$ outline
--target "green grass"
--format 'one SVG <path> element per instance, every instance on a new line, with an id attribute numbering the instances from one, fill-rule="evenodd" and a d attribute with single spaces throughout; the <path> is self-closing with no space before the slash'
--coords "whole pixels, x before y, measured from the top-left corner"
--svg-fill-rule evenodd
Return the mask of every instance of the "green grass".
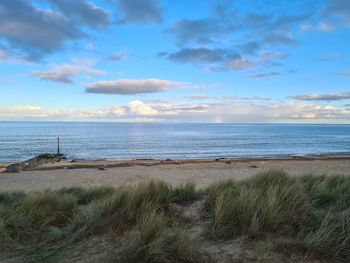
<path id="1" fill-rule="evenodd" d="M 293 178 L 280 171 L 269 171 L 239 182 L 227 181 L 215 184 L 207 189 L 206 207 L 211 217 L 211 223 L 208 228 L 209 237 L 216 239 L 232 239 L 245 234 L 254 239 L 262 239 L 267 235 L 273 235 L 278 239 L 284 240 L 288 243 L 289 249 L 303 253 L 305 257 L 317 257 L 342 261 L 346 261 L 350 256 L 350 178 L 343 176 L 316 176 L 308 175 L 298 178 Z M 294 248 L 289 245 L 293 244 Z"/>
<path id="2" fill-rule="evenodd" d="M 85 205 L 93 201 L 106 197 L 115 193 L 116 189 L 112 187 L 94 187 L 86 189 L 78 187 L 70 187 L 68 188 L 63 188 L 57 191 L 58 195 L 70 194 L 77 198 L 77 201 L 79 205 Z"/>
<path id="3" fill-rule="evenodd" d="M 208 259 L 202 253 L 194 240 L 190 240 L 185 234 L 176 229 L 166 228 L 167 224 L 166 218 L 155 210 L 151 211 L 143 215 L 143 216 L 135 229 L 127 235 L 126 241 L 122 243 L 116 258 L 116 262 L 142 263 L 145 262 L 157 262 L 161 263 L 166 262 L 208 262 Z"/>
<path id="4" fill-rule="evenodd" d="M 26 195 L 24 192 L 3 192 L 1 193 L 0 194 L 0 203 L 1 205 L 14 207 L 16 206 L 25 199 Z"/>
<path id="5" fill-rule="evenodd" d="M 125 188 L 97 187 L 86 189 L 77 187 L 65 188 L 55 191 L 48 190 L 28 193 L 18 192 L 8 192 L 0 193 L 0 260 L 4 258 L 14 258 L 21 262 L 56 262 L 70 252 L 69 248 L 95 236 L 112 235 L 114 240 L 115 253 L 110 254 L 104 262 L 218 262 L 207 256 L 211 251 L 203 249 L 203 243 L 212 245 L 222 241 L 229 242 L 244 237 L 257 244 L 275 244 L 275 250 L 286 258 L 292 252 L 305 260 L 317 258 L 330 261 L 346 262 L 350 257 L 350 178 L 342 176 L 320 176 L 308 175 L 293 178 L 280 171 L 269 171 L 241 181 L 228 180 L 216 183 L 204 190 L 197 190 L 193 181 L 175 187 L 162 182 L 152 181 L 146 184 Z M 181 216 L 174 217 L 174 209 L 195 209 L 200 209 L 200 222 L 181 223 Z M 191 226 L 199 224 L 204 230 L 198 243 L 192 239 Z M 193 206 L 189 204 L 198 200 L 202 200 Z M 198 204 L 204 204 L 203 208 L 198 208 Z"/>
<path id="6" fill-rule="evenodd" d="M 183 203 L 181 204 L 193 202 L 199 198 L 199 193 L 197 192 L 196 191 L 194 182 L 187 182 L 179 186 L 174 187 L 172 190 L 171 201 L 177 203 Z"/>
<path id="7" fill-rule="evenodd" d="M 213 220 L 211 225 L 210 234 L 216 238 L 231 238 L 240 235 L 248 234 L 252 236 L 261 235 L 265 233 L 292 231 L 295 229 L 300 229 L 310 212 L 310 206 L 301 186 L 293 179 L 282 172 L 267 172 L 258 175 L 250 179 L 235 184 L 224 182 L 223 186 L 216 186 L 217 192 L 209 195 L 216 195 L 215 204 L 212 209 Z"/>
<path id="8" fill-rule="evenodd" d="M 327 209 L 331 207 L 339 211 L 346 209 L 350 207 L 350 177 L 342 176 L 325 176 L 327 175 L 319 176 L 307 175 L 300 178 L 300 180 L 304 187 L 305 191 L 312 199 L 316 208 L 325 208 Z"/>

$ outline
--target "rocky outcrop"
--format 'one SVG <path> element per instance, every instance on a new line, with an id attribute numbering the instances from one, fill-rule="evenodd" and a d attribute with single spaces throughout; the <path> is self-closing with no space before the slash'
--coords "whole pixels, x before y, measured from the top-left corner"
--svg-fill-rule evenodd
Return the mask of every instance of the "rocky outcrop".
<path id="1" fill-rule="evenodd" d="M 23 171 L 32 169 L 43 164 L 55 162 L 57 162 L 64 158 L 63 155 L 45 153 L 35 157 L 19 163 L 13 164 L 7 166 L 5 172 L 11 173 Z"/>

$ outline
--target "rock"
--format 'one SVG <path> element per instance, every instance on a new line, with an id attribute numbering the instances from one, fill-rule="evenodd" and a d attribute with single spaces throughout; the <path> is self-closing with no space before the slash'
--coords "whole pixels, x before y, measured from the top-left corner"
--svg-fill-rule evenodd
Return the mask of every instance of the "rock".
<path id="1" fill-rule="evenodd" d="M 50 163 L 58 162 L 62 159 L 63 155 L 58 155 L 45 153 L 32 158 L 20 163 L 12 164 L 6 167 L 5 173 L 6 172 L 11 173 L 15 172 L 19 172 L 25 170 L 31 169 L 43 164 Z"/>
<path id="2" fill-rule="evenodd" d="M 215 161 L 218 161 L 228 159 L 224 157 L 219 157 L 221 158 L 216 158 Z"/>
<path id="3" fill-rule="evenodd" d="M 5 172 L 10 173 L 14 173 L 19 172 L 21 171 L 20 164 L 10 164 L 12 165 L 8 165 L 5 169 Z"/>

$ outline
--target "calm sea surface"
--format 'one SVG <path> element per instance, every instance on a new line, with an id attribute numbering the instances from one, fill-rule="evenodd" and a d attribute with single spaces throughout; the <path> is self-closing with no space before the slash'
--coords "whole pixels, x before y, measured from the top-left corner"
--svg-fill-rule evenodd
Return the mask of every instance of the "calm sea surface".
<path id="1" fill-rule="evenodd" d="M 45 152 L 56 152 L 56 137 L 61 136 L 61 151 L 70 159 L 92 159 L 141 158 L 172 158 L 176 159 L 189 158 L 245 157 L 322 154 L 345 154 L 350 153 L 350 125 L 247 125 L 225 124 L 157 124 L 135 123 L 97 123 L 51 122 L 0 122 L 0 161 L 17 161 L 26 159 Z"/>

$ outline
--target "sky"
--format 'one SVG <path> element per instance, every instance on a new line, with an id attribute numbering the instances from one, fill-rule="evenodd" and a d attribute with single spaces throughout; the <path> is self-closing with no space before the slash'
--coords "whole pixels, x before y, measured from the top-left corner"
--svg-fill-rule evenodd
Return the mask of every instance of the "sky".
<path id="1" fill-rule="evenodd" d="M 0 120 L 87 121 L 140 122 L 259 123 L 350 123 L 350 0 L 297 0 L 293 1 L 275 0 L 175 0 L 0 0 Z"/>

